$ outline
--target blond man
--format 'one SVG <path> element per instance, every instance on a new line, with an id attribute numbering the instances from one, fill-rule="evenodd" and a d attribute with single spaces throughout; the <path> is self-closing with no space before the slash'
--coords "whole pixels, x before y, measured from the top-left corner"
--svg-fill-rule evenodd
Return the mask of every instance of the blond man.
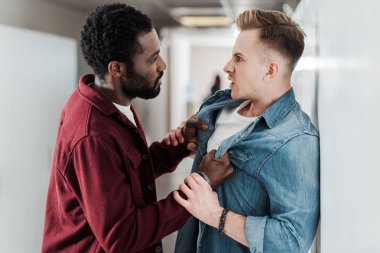
<path id="1" fill-rule="evenodd" d="M 304 31 L 284 13 L 254 9 L 243 12 L 237 19 L 237 24 L 241 31 L 236 40 L 231 58 L 224 68 L 231 82 L 230 89 L 218 92 L 206 100 L 197 114 L 197 118 L 207 123 L 209 127 L 207 131 L 198 133 L 199 144 L 193 167 L 194 172 L 199 166 L 203 156 L 212 151 L 217 159 L 227 152 L 235 169 L 233 176 L 213 191 L 205 181 L 197 174 L 191 174 L 178 189 L 187 196 L 183 198 L 175 191 L 174 198 L 194 216 L 179 232 L 176 245 L 176 252 L 218 253 L 261 252 L 286 253 L 307 252 L 313 240 L 319 220 L 319 136 L 309 117 L 302 111 L 295 98 L 291 82 L 291 75 L 304 49 Z"/>

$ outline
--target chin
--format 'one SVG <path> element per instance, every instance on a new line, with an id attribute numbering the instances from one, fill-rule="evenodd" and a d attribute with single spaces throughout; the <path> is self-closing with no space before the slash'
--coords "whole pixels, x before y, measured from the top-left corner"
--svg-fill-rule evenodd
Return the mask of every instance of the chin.
<path id="1" fill-rule="evenodd" d="M 231 98 L 236 100 L 240 98 L 238 95 L 238 93 L 233 89 L 231 89 Z"/>

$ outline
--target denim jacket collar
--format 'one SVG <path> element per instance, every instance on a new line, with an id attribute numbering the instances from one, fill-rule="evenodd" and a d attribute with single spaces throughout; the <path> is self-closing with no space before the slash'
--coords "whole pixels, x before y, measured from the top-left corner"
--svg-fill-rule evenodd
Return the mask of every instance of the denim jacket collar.
<path id="1" fill-rule="evenodd" d="M 292 109 L 296 104 L 295 96 L 293 88 L 290 88 L 284 95 L 273 104 L 265 110 L 261 116 L 265 121 L 268 127 L 272 128 L 278 124 Z M 245 100 L 233 100 L 231 97 L 231 89 L 222 90 L 217 92 L 212 96 L 207 99 L 201 106 L 200 111 L 206 106 L 211 105 L 215 105 L 215 109 L 219 109 L 223 105 L 236 106 L 242 103 Z M 219 100 L 222 103 L 218 103 Z M 213 108 L 208 108 L 209 110 Z"/>
<path id="2" fill-rule="evenodd" d="M 266 109 L 262 115 L 266 122 L 268 127 L 272 128 L 278 124 L 292 109 L 296 104 L 295 96 L 293 88 L 291 88 L 278 100 L 272 105 Z"/>

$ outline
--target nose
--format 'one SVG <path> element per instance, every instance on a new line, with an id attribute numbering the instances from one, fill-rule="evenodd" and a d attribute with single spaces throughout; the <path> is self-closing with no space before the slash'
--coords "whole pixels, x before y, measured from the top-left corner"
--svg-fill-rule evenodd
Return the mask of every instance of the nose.
<path id="1" fill-rule="evenodd" d="M 158 64 L 159 62 L 158 67 L 158 72 L 160 72 L 166 70 L 166 64 L 164 60 L 162 58 L 160 54 L 158 57 Z"/>
<path id="2" fill-rule="evenodd" d="M 223 67 L 224 72 L 228 73 L 232 73 L 234 69 L 233 68 L 232 63 L 232 59 L 230 60 L 225 64 L 224 69 Z"/>

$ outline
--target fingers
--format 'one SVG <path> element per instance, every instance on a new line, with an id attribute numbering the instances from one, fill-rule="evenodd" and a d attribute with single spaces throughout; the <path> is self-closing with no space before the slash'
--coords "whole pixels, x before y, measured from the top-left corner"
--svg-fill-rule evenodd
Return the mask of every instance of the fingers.
<path id="1" fill-rule="evenodd" d="M 181 127 L 177 127 L 177 129 L 173 130 L 172 130 L 164 137 L 164 141 L 166 145 L 170 145 L 177 146 L 179 142 L 180 143 L 184 143 L 185 140 L 184 139 L 183 132 Z"/>
<path id="2" fill-rule="evenodd" d="M 186 209 L 188 209 L 189 205 L 188 201 L 181 197 L 178 191 L 174 191 L 173 194 L 174 199 L 182 206 Z"/>
<path id="3" fill-rule="evenodd" d="M 182 128 L 184 128 L 186 124 L 186 120 L 184 121 L 182 121 L 180 125 L 180 128 L 184 129 Z"/>
<path id="4" fill-rule="evenodd" d="M 192 152 L 196 152 L 197 150 L 198 145 L 194 143 L 191 143 L 187 144 L 187 149 Z"/>
<path id="5" fill-rule="evenodd" d="M 194 118 L 191 118 L 187 120 L 186 123 L 185 127 L 187 128 L 200 129 L 204 130 L 208 128 L 208 125 L 204 122 L 198 119 Z"/>
<path id="6" fill-rule="evenodd" d="M 196 180 L 192 177 L 193 174 L 197 174 L 195 173 L 191 174 L 191 175 L 186 177 L 184 180 L 184 182 L 188 185 L 191 190 L 192 188 L 192 190 L 196 188 L 197 184 Z"/>
<path id="7" fill-rule="evenodd" d="M 176 138 L 179 143 L 183 143 L 184 142 L 184 138 L 183 134 L 182 129 L 181 127 L 177 127 L 176 132 L 175 130 L 175 134 Z"/>
<path id="8" fill-rule="evenodd" d="M 217 151 L 218 150 L 214 149 L 212 150 L 208 153 L 207 154 L 206 156 L 213 158 L 214 158 Z"/>
<path id="9" fill-rule="evenodd" d="M 164 140 L 164 141 L 166 145 L 170 145 L 171 143 L 169 135 L 169 133 L 165 135 Z"/>
<path id="10" fill-rule="evenodd" d="M 229 157 L 229 153 L 227 150 L 220 159 L 222 161 L 225 163 L 229 163 L 230 161 Z"/>
<path id="11" fill-rule="evenodd" d="M 164 141 L 166 145 L 170 145 L 177 146 L 178 144 L 178 142 L 176 136 L 176 130 L 171 130 L 169 133 L 168 132 L 164 138 Z"/>
<path id="12" fill-rule="evenodd" d="M 205 185 L 209 186 L 209 185 L 205 180 L 205 179 L 201 177 L 198 173 L 193 173 L 192 172 L 191 177 L 195 182 L 196 183 L 199 185 Z"/>
<path id="13" fill-rule="evenodd" d="M 171 130 L 169 133 L 169 137 L 172 145 L 175 146 L 179 145 L 178 144 L 178 142 L 176 138 L 176 132 L 175 130 Z"/>
<path id="14" fill-rule="evenodd" d="M 192 192 L 190 188 L 189 189 L 189 185 L 188 187 L 185 182 L 181 183 L 179 186 L 179 190 L 185 194 L 188 198 L 192 196 Z"/>
<path id="15" fill-rule="evenodd" d="M 166 145 L 170 145 L 177 146 L 179 142 L 180 143 L 184 143 L 185 142 L 185 138 L 184 127 L 186 123 L 186 121 L 183 121 L 176 129 L 170 130 L 170 132 L 164 136 L 164 141 Z"/>

